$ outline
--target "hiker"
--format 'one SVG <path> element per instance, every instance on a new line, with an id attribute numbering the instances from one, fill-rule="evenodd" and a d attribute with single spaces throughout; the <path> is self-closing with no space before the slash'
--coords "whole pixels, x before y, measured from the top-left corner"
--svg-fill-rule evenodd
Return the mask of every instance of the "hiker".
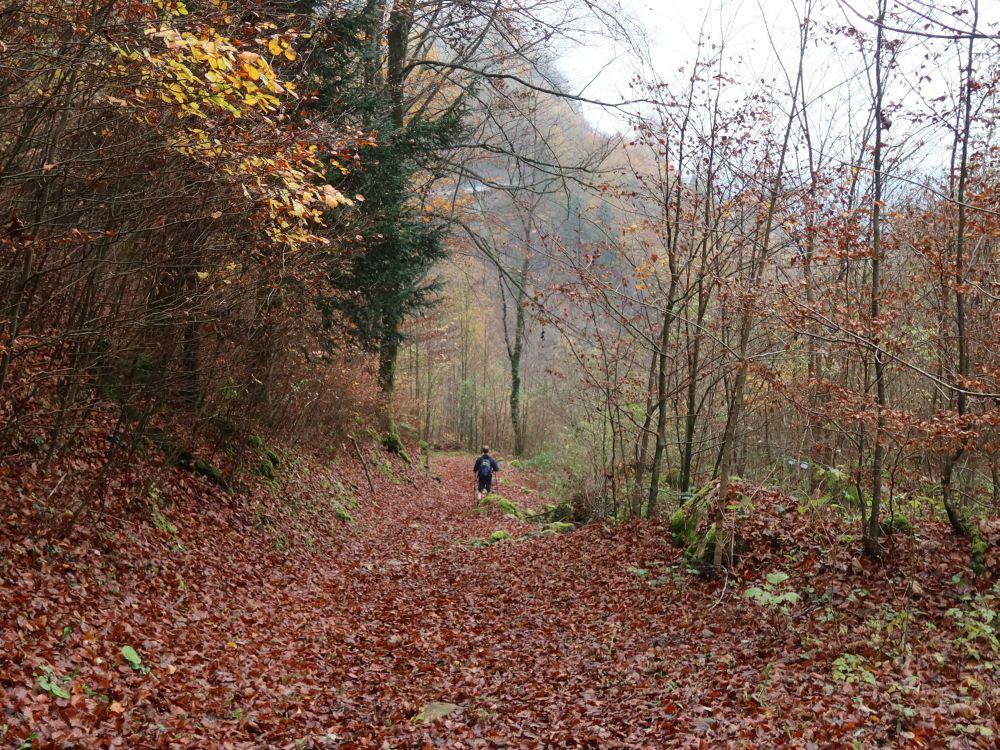
<path id="1" fill-rule="evenodd" d="M 476 459 L 474 466 L 474 472 L 478 480 L 476 500 L 478 504 L 485 495 L 491 492 L 493 476 L 495 472 L 499 472 L 499 466 L 495 459 L 489 455 L 490 449 L 488 446 L 483 446 L 481 455 Z"/>

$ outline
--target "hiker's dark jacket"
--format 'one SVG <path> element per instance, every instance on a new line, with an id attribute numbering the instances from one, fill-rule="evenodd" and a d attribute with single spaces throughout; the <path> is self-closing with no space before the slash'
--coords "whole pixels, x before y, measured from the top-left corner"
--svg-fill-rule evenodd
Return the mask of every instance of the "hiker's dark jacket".
<path id="1" fill-rule="evenodd" d="M 480 474 L 480 469 L 483 464 L 484 463 L 488 462 L 490 469 L 490 474 L 498 472 L 500 470 L 497 462 L 490 456 L 486 454 L 482 454 L 476 459 L 473 471 L 478 477 Z"/>

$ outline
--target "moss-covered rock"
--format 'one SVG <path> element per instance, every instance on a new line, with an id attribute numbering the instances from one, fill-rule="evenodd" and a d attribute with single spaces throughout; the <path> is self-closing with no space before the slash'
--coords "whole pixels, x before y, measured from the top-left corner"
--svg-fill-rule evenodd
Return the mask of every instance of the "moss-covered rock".
<path id="1" fill-rule="evenodd" d="M 203 459 L 198 459 L 194 464 L 194 473 L 204 477 L 210 482 L 222 488 L 227 491 L 230 491 L 230 486 L 223 473 L 217 466 Z"/>
<path id="2" fill-rule="evenodd" d="M 475 538 L 469 541 L 468 544 L 473 547 L 482 548 L 488 547 L 496 543 L 511 539 L 512 537 L 510 533 L 504 530 L 498 530 L 491 533 L 487 538 Z"/>
<path id="3" fill-rule="evenodd" d="M 880 527 L 883 534 L 891 534 L 896 533 L 909 534 L 913 534 L 913 527 L 909 518 L 903 514 L 895 513 L 889 518 L 880 523 Z"/>
<path id="4" fill-rule="evenodd" d="M 382 444 L 385 449 L 392 453 L 398 454 L 404 451 L 405 447 L 396 429 L 395 423 L 392 423 L 390 429 L 382 438 Z"/>
<path id="5" fill-rule="evenodd" d="M 346 523 L 353 523 L 353 517 L 347 509 L 343 507 L 340 503 L 333 500 L 331 504 L 334 516 L 340 521 Z"/>
<path id="6" fill-rule="evenodd" d="M 391 462 L 377 453 L 373 455 L 373 461 L 381 474 L 389 481 L 394 484 L 400 484 L 400 478 L 396 475 Z"/>
<path id="7" fill-rule="evenodd" d="M 170 465 L 190 471 L 194 470 L 194 461 L 192 453 L 179 445 L 162 429 L 151 427 L 146 432 L 148 439 L 162 451 Z"/>
<path id="8" fill-rule="evenodd" d="M 542 533 L 546 535 L 550 535 L 568 533 L 574 531 L 576 528 L 575 523 L 556 521 L 554 522 L 544 524 L 542 528 Z"/>
<path id="9" fill-rule="evenodd" d="M 684 553 L 685 560 L 690 564 L 704 564 L 711 563 L 713 559 L 718 535 L 717 524 L 711 524 L 703 535 L 699 535 L 695 534 L 694 540 L 686 546 Z"/>
<path id="10" fill-rule="evenodd" d="M 672 542 L 677 547 L 684 548 L 689 546 L 695 540 L 699 518 L 683 506 L 680 506 L 671 516 L 669 521 L 668 528 Z"/>
<path id="11" fill-rule="evenodd" d="M 520 520 L 524 519 L 525 515 L 523 511 L 511 500 L 505 497 L 496 494 L 495 499 L 495 503 L 498 509 L 505 514 L 511 516 Z"/>
<path id="12" fill-rule="evenodd" d="M 708 514 L 709 503 L 716 485 L 713 481 L 699 489 L 678 507 L 671 516 L 668 522 L 668 531 L 675 546 L 687 549 L 696 544 L 701 540 L 698 530 Z"/>
<path id="13" fill-rule="evenodd" d="M 254 473 L 269 480 L 274 480 L 277 474 L 277 470 L 281 464 L 281 459 L 277 453 L 267 445 L 263 438 L 258 435 L 254 435 L 250 437 L 248 442 L 257 454 L 258 459 L 253 468 Z"/>
<path id="14" fill-rule="evenodd" d="M 715 523 L 705 526 L 716 486 L 716 482 L 710 482 L 700 488 L 671 515 L 668 524 L 668 531 L 674 545 L 684 549 L 684 558 L 690 566 L 702 568 L 710 566 L 714 561 L 716 545 L 721 543 L 726 546 L 723 551 L 723 564 L 730 566 L 745 549 L 745 541 L 739 536 L 719 540 L 719 531 Z"/>
<path id="15" fill-rule="evenodd" d="M 720 542 L 723 546 L 721 565 L 729 569 L 746 552 L 747 546 L 746 541 L 740 536 L 729 532 L 721 540 L 716 523 L 712 523 L 703 534 L 696 534 L 695 540 L 685 548 L 683 558 L 689 566 L 702 570 L 706 570 L 713 567 L 716 547 Z"/>
<path id="16" fill-rule="evenodd" d="M 526 515 L 525 519 L 531 521 L 544 524 L 554 522 L 567 521 L 573 517 L 573 510 L 571 505 L 567 503 L 559 503 L 557 504 L 545 504 L 540 510 Z"/>
<path id="17" fill-rule="evenodd" d="M 334 479 L 330 487 L 333 493 L 334 501 L 347 509 L 357 509 L 360 504 L 353 492 L 338 479 Z"/>
<path id="18" fill-rule="evenodd" d="M 272 480 L 276 477 L 275 469 L 275 465 L 269 460 L 265 458 L 258 461 L 254 467 L 254 473 L 268 480 Z"/>
<path id="19" fill-rule="evenodd" d="M 408 464 L 412 464 L 412 461 L 406 452 L 404 444 L 399 432 L 399 428 L 395 421 L 391 422 L 388 430 L 382 438 L 382 445 L 388 451 L 399 456 Z"/>

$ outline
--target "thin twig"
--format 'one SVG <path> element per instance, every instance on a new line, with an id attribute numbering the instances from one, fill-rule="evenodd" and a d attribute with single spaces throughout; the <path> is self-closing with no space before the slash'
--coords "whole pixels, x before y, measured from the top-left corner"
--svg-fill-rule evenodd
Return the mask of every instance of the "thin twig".
<path id="1" fill-rule="evenodd" d="M 718 599 L 709 607 L 709 611 L 713 610 L 717 606 L 723 601 L 728 585 L 729 569 L 724 567 L 725 576 L 723 589 Z"/>

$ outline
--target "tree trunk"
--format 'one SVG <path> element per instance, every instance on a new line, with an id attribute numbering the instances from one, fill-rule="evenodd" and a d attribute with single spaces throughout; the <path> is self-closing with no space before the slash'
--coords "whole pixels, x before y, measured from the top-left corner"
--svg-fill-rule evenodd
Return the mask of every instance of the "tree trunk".
<path id="1" fill-rule="evenodd" d="M 749 343 L 757 312 L 756 303 L 749 299 L 761 281 L 771 246 L 771 239 L 778 200 L 782 190 L 785 162 L 793 125 L 798 115 L 798 98 L 805 53 L 810 25 L 807 1 L 807 10 L 801 29 L 798 71 L 791 99 L 791 106 L 777 162 L 777 170 L 771 187 L 757 256 L 754 260 L 746 289 L 748 297 L 742 306 L 742 316 L 737 351 L 737 371 L 719 458 L 719 487 L 714 516 L 716 531 L 716 542 L 713 555 L 713 565 L 718 568 L 722 566 L 724 547 L 733 534 L 724 527 L 735 448 L 743 407 L 749 361 L 748 357 Z"/>
<path id="2" fill-rule="evenodd" d="M 197 321 L 190 320 L 184 324 L 182 332 L 181 355 L 181 363 L 183 376 L 182 387 L 182 396 L 190 405 L 197 407 L 202 403 L 202 397 L 200 377 L 200 344 L 199 325 Z"/>
<path id="3" fill-rule="evenodd" d="M 404 91 L 404 69 L 408 48 L 409 35 L 414 9 L 414 0 L 396 0 L 390 13 L 387 34 L 387 63 L 386 70 L 391 102 L 391 119 L 397 130 L 402 130 L 405 114 Z"/>
<path id="4" fill-rule="evenodd" d="M 700 352 L 702 337 L 702 326 L 707 305 L 702 296 L 703 279 L 700 278 L 697 286 L 699 294 L 698 310 L 695 329 L 693 345 L 689 353 L 688 380 L 687 385 L 684 442 L 682 450 L 680 488 L 683 493 L 689 491 L 691 486 L 694 451 L 694 440 L 696 431 L 698 406 L 697 400 L 698 371 L 700 364 Z"/>
<path id="5" fill-rule="evenodd" d="M 960 418 L 968 413 L 967 379 L 970 374 L 966 312 L 965 269 L 965 244 L 967 224 L 966 197 L 968 174 L 968 157 L 972 111 L 974 44 L 979 15 L 979 4 L 977 0 L 973 4 L 972 32 L 969 36 L 966 64 L 966 79 L 964 89 L 964 104 L 962 128 L 956 137 L 961 139 L 961 153 L 957 194 L 955 198 L 958 204 L 958 222 L 955 240 L 954 277 L 955 308 L 958 355 L 956 385 L 958 389 L 957 400 L 957 411 Z M 968 536 L 969 530 L 954 502 L 952 489 L 954 468 L 965 452 L 966 447 L 964 438 L 956 450 L 945 459 L 941 482 L 943 502 L 951 528 L 956 535 Z"/>
<path id="6" fill-rule="evenodd" d="M 642 513 L 642 497 L 645 490 L 643 484 L 647 467 L 649 439 L 654 408 L 653 393 L 656 376 L 657 353 L 654 351 L 651 355 L 647 383 L 644 419 L 641 429 L 637 448 L 634 495 L 631 516 L 638 518 Z"/>
<path id="7" fill-rule="evenodd" d="M 663 318 L 659 340 L 659 347 L 656 353 L 657 369 L 657 399 L 656 403 L 657 415 L 656 439 L 651 468 L 646 514 L 648 518 L 655 518 L 657 514 L 660 477 L 666 441 L 667 411 L 667 350 L 669 343 L 670 328 L 673 322 L 673 300 L 676 287 L 676 276 L 671 269 L 671 279 L 666 308 L 663 312 Z"/>
<path id="8" fill-rule="evenodd" d="M 396 369 L 399 345 L 399 338 L 394 328 L 388 329 L 392 332 L 388 334 L 383 330 L 383 336 L 379 348 L 379 362 L 378 373 L 380 389 L 385 396 L 391 396 L 394 390 Z"/>
<path id="9" fill-rule="evenodd" d="M 405 119 L 404 85 L 406 56 L 408 52 L 409 33 L 414 9 L 413 0 L 398 0 L 393 5 L 389 17 L 386 42 L 386 83 L 389 92 L 391 121 L 397 133 L 403 130 Z M 401 320 L 399 314 L 384 311 L 379 341 L 379 383 L 384 396 L 391 396 L 394 390 L 396 369 L 399 349 Z M 374 10 L 380 6 L 376 2 Z M 373 23 L 379 19 L 372 19 Z"/>
<path id="10" fill-rule="evenodd" d="M 433 378 L 432 363 L 433 359 L 429 348 L 425 355 L 425 367 L 426 371 L 425 378 L 426 395 L 425 398 L 423 439 L 429 443 L 432 441 L 431 435 L 432 431 L 432 411 L 431 411 L 433 392 Z"/>
<path id="11" fill-rule="evenodd" d="M 880 541 L 880 510 L 882 490 L 882 475 L 885 455 L 884 436 L 886 421 L 885 411 L 887 404 L 884 357 L 880 344 L 877 321 L 880 313 L 881 293 L 881 217 L 883 186 L 882 160 L 883 104 L 883 25 L 886 9 L 886 0 L 880 0 L 875 63 L 876 80 L 874 117 L 875 121 L 874 178 L 874 191 L 871 216 L 872 226 L 872 253 L 869 315 L 874 331 L 869 348 L 873 355 L 876 396 L 876 420 L 871 471 L 871 498 L 863 530 L 864 551 L 871 557 L 880 557 L 882 553 Z"/>
<path id="12" fill-rule="evenodd" d="M 518 284 L 516 294 L 515 322 L 513 340 L 508 348 L 511 380 L 511 387 L 509 399 L 511 424 L 514 438 L 514 452 L 516 456 L 524 456 L 524 431 L 521 416 L 521 362 L 524 344 L 526 322 L 524 305 L 526 298 L 526 287 L 531 255 L 526 251 L 518 276 Z"/>

